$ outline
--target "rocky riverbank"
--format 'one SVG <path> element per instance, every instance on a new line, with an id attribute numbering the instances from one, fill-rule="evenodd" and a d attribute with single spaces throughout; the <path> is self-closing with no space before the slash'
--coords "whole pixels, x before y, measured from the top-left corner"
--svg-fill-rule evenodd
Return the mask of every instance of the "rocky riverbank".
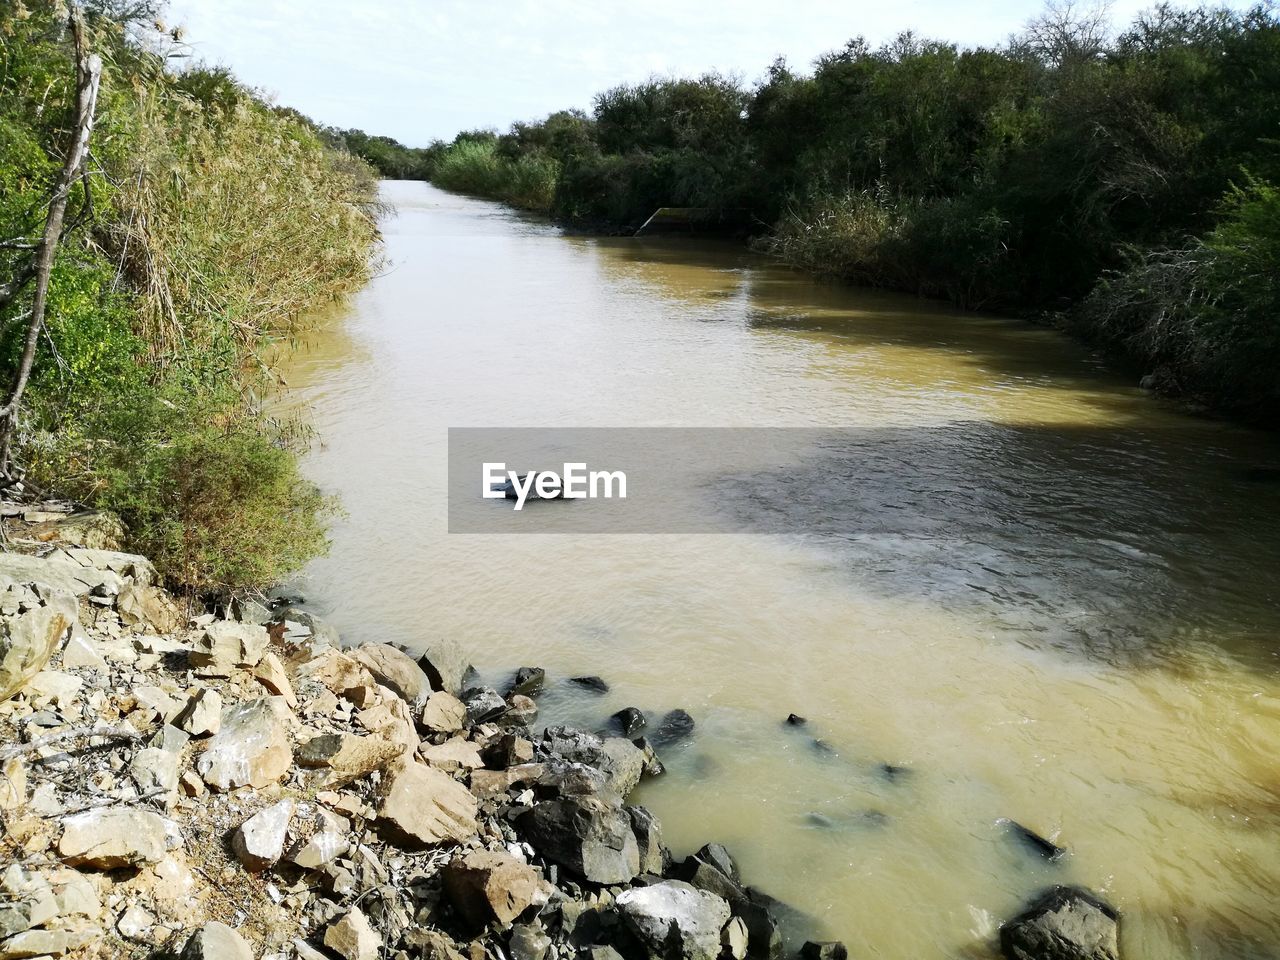
<path id="1" fill-rule="evenodd" d="M 679 710 L 665 719 L 651 741 L 637 738 L 634 715 L 612 718 L 624 737 L 538 724 L 536 698 L 547 678 L 539 668 L 520 668 L 502 691 L 475 685 L 467 653 L 446 639 L 425 637 L 421 654 L 378 643 L 345 650 L 330 626 L 288 602 L 235 601 L 212 611 L 186 609 L 164 591 L 147 559 L 118 551 L 118 531 L 109 517 L 70 515 L 55 505 L 7 509 L 8 551 L 0 561 L 0 958 L 180 955 L 185 960 L 245 960 L 268 957 L 308 960 L 649 960 L 776 960 L 788 952 L 778 923 L 781 906 L 743 877 L 729 852 L 715 843 L 679 860 L 665 846 L 657 817 L 626 800 L 643 778 L 662 775 L 662 744 L 693 735 L 696 720 Z M 1084 891 L 1056 887 L 1002 929 L 1002 951 L 1017 959 L 1117 957 L 1117 914 Z M 800 950 L 806 960 L 844 960 L 843 945 L 808 941 Z M 576 677 L 584 688 L 603 681 Z"/>

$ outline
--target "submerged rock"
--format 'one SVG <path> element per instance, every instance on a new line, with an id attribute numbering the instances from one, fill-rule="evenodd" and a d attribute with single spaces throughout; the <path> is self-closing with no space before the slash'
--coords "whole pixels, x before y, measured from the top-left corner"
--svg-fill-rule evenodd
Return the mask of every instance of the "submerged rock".
<path id="1" fill-rule="evenodd" d="M 848 954 L 846 946 L 841 941 L 806 941 L 800 951 L 800 957 L 804 960 L 847 960 Z"/>
<path id="2" fill-rule="evenodd" d="M 808 720 L 804 717 L 791 712 L 784 721 L 787 726 L 802 726 L 806 724 Z"/>
<path id="3" fill-rule="evenodd" d="M 1001 951 L 1007 960 L 1119 960 L 1118 936 L 1119 916 L 1113 907 L 1083 888 L 1056 886 L 1037 897 L 1023 913 L 1003 924 L 1000 930 Z"/>
<path id="4" fill-rule="evenodd" d="M 580 676 L 570 678 L 569 682 L 585 690 L 599 694 L 605 694 L 609 692 L 610 688 L 607 682 L 598 676 L 592 675 Z"/>
<path id="5" fill-rule="evenodd" d="M 1067 855 L 1068 851 L 1016 821 L 1006 818 L 1001 818 L 996 821 L 997 825 L 1004 827 L 1009 834 L 1014 837 L 1026 848 L 1050 862 L 1055 862 Z"/>
<path id="6" fill-rule="evenodd" d="M 610 716 L 610 723 L 622 736 L 630 738 L 635 737 L 637 733 L 645 727 L 647 722 L 645 715 L 638 709 L 634 707 L 626 707 Z"/>
<path id="7" fill-rule="evenodd" d="M 684 709 L 675 709 L 666 714 L 652 734 L 650 738 L 655 746 L 659 748 L 671 745 L 692 736 L 695 725 L 693 718 Z"/>
<path id="8" fill-rule="evenodd" d="M 526 696 L 533 697 L 542 691 L 545 683 L 546 674 L 544 668 L 534 667 L 522 667 L 517 670 L 514 678 L 508 690 L 508 696 L 519 694 Z"/>

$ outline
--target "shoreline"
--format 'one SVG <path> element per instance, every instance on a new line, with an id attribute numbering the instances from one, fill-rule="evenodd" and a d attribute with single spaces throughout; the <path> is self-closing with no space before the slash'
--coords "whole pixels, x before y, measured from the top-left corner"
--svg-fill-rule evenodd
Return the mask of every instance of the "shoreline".
<path id="1" fill-rule="evenodd" d="M 344 649 L 332 627 L 288 601 L 233 600 L 220 609 L 185 616 L 146 558 L 119 552 L 110 517 L 38 509 L 10 522 L 12 542 L 40 554 L 0 553 L 0 608 L 8 637 L 0 679 L 21 688 L 0 703 L 0 790 L 2 883 L 8 904 L 0 904 L 0 958 L 179 955 L 185 960 L 430 958 L 536 960 L 774 960 L 797 953 L 806 960 L 845 960 L 843 943 L 785 941 L 781 920 L 801 916 L 754 885 L 768 879 L 741 876 L 730 852 L 712 841 L 683 859 L 672 856 L 655 815 L 626 801 L 642 779 L 663 775 L 662 751 L 696 733 L 696 719 L 676 709 L 643 736 L 638 716 L 623 710 L 604 733 L 538 724 L 536 698 L 548 680 L 539 668 L 519 668 L 503 691 L 475 685 L 467 653 L 445 639 L 416 657 L 385 643 Z M 1003 924 L 1001 935 L 1005 957 L 1118 956 L 1116 911 L 1086 891 L 1058 886 L 1036 896 L 1026 913 Z M 1049 934 L 1089 940 L 1101 953 L 1026 953 Z M 608 686 L 600 677 L 559 678 L 589 698 Z"/>

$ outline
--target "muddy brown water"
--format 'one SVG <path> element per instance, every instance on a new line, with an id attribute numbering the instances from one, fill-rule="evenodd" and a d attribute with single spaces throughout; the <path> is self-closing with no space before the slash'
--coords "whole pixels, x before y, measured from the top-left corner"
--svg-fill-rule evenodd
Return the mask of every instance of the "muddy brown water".
<path id="1" fill-rule="evenodd" d="M 901 297 L 825 284 L 717 242 L 576 238 L 492 204 L 450 195 L 423 184 L 391 182 L 383 190 L 397 212 L 385 222 L 387 270 L 318 329 L 287 367 L 292 396 L 319 439 L 305 469 L 345 504 L 329 556 L 305 570 L 300 587 L 349 639 L 409 644 L 447 634 L 471 648 L 479 670 L 496 683 L 520 664 L 542 665 L 554 679 L 542 700 L 543 718 L 599 725 L 617 708 L 687 709 L 698 721 L 695 738 L 667 752 L 669 774 L 640 788 L 678 854 L 715 839 L 735 852 L 747 879 L 806 914 L 790 928 L 845 940 L 853 956 L 920 960 L 988 956 L 995 926 L 1042 886 L 1081 882 L 1119 907 L 1129 959 L 1280 957 L 1280 446 L 1268 435 L 1189 415 L 1146 395 L 1053 332 Z M 840 427 L 854 438 L 845 453 L 775 463 L 738 477 L 723 499 L 751 532 L 734 535 L 449 535 L 445 522 L 446 428 L 462 426 L 703 426 Z M 996 822 L 1012 817 L 1070 850 L 1064 861 L 1047 864 Z M 572 674 L 601 674 L 612 691 L 594 699 L 561 682 Z M 809 719 L 800 730 L 781 723 L 793 711 Z"/>

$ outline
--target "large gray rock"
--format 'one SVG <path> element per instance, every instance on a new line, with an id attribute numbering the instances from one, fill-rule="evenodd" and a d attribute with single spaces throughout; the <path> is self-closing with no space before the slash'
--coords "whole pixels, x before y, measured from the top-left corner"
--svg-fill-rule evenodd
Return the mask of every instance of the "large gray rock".
<path id="1" fill-rule="evenodd" d="M 1076 887 L 1056 886 L 1037 897 L 1025 912 L 1003 924 L 1000 931 L 1001 952 L 1009 960 L 1119 960 L 1118 936 L 1119 917 L 1114 908 L 1085 889 Z"/>
<path id="2" fill-rule="evenodd" d="M 437 639 L 426 642 L 424 651 L 419 657 L 417 663 L 428 677 L 433 689 L 445 691 L 455 695 L 459 694 L 463 687 L 464 677 L 470 666 L 469 658 L 455 641 L 444 639 Z"/>
<path id="3" fill-rule="evenodd" d="M 602 738 L 594 734 L 563 726 L 553 726 L 545 730 L 540 746 L 547 755 L 592 767 L 602 773 L 609 788 L 624 798 L 636 787 L 645 771 L 646 760 L 644 751 L 629 740 L 618 737 Z"/>
<path id="4" fill-rule="evenodd" d="M 425 702 L 432 689 L 431 684 L 425 672 L 413 659 L 396 647 L 383 643 L 365 645 L 350 651 L 350 655 L 369 670 L 377 681 L 390 689 L 411 705 L 419 706 Z"/>
<path id="5" fill-rule="evenodd" d="M 670 854 L 663 842 L 660 821 L 648 810 L 642 806 L 630 806 L 627 810 L 638 845 L 640 857 L 640 872 L 661 875 L 665 874 L 670 864 Z"/>
<path id="6" fill-rule="evenodd" d="M 145 810 L 117 807 L 113 808 L 98 808 L 65 817 L 62 821 L 64 829 L 57 848 L 63 861 L 72 866 L 110 869 L 156 863 L 164 858 L 169 847 L 169 823 L 159 815 Z"/>
<path id="7" fill-rule="evenodd" d="M 42 582 L 19 581 L 0 575 L 0 702 L 9 699 L 44 668 L 78 621 L 78 605 L 74 594 L 68 590 Z M 0 560 L 14 555 L 0 554 Z"/>
<path id="8" fill-rule="evenodd" d="M 197 760 L 197 772 L 212 789 L 224 791 L 247 785 L 260 788 L 279 780 L 290 768 L 292 755 L 288 733 L 281 718 L 282 705 L 278 708 L 272 699 L 260 698 L 229 706 L 224 710 L 219 732 L 208 741 L 208 747 Z"/>
<path id="9" fill-rule="evenodd" d="M 180 956 L 180 960 L 253 960 L 253 952 L 244 939 L 234 930 L 221 922 L 211 921 L 206 923 L 189 938 Z"/>
<path id="10" fill-rule="evenodd" d="M 477 834 L 477 801 L 470 791 L 446 774 L 410 759 L 402 758 L 394 763 L 387 772 L 377 813 L 379 826 L 394 842 L 407 849 L 422 849 L 436 844 L 461 842 Z"/>
<path id="11" fill-rule="evenodd" d="M 521 815 L 516 822 L 517 829 L 530 844 L 545 857 L 577 873 L 590 882 L 601 884 L 625 883 L 640 873 L 640 851 L 628 814 L 620 805 L 602 797 L 588 794 L 541 802 Z"/>
<path id="12" fill-rule="evenodd" d="M 232 849 L 241 863 L 248 870 L 258 872 L 275 865 L 281 858 L 289 826 L 295 811 L 295 802 L 290 799 L 284 799 L 260 811 L 240 825 L 232 837 Z"/>
<path id="13" fill-rule="evenodd" d="M 627 924 L 654 954 L 674 960 L 715 960 L 721 952 L 721 934 L 731 915 L 729 905 L 724 899 L 680 881 L 668 880 L 648 886 L 625 891 L 616 898 L 615 905 Z"/>

